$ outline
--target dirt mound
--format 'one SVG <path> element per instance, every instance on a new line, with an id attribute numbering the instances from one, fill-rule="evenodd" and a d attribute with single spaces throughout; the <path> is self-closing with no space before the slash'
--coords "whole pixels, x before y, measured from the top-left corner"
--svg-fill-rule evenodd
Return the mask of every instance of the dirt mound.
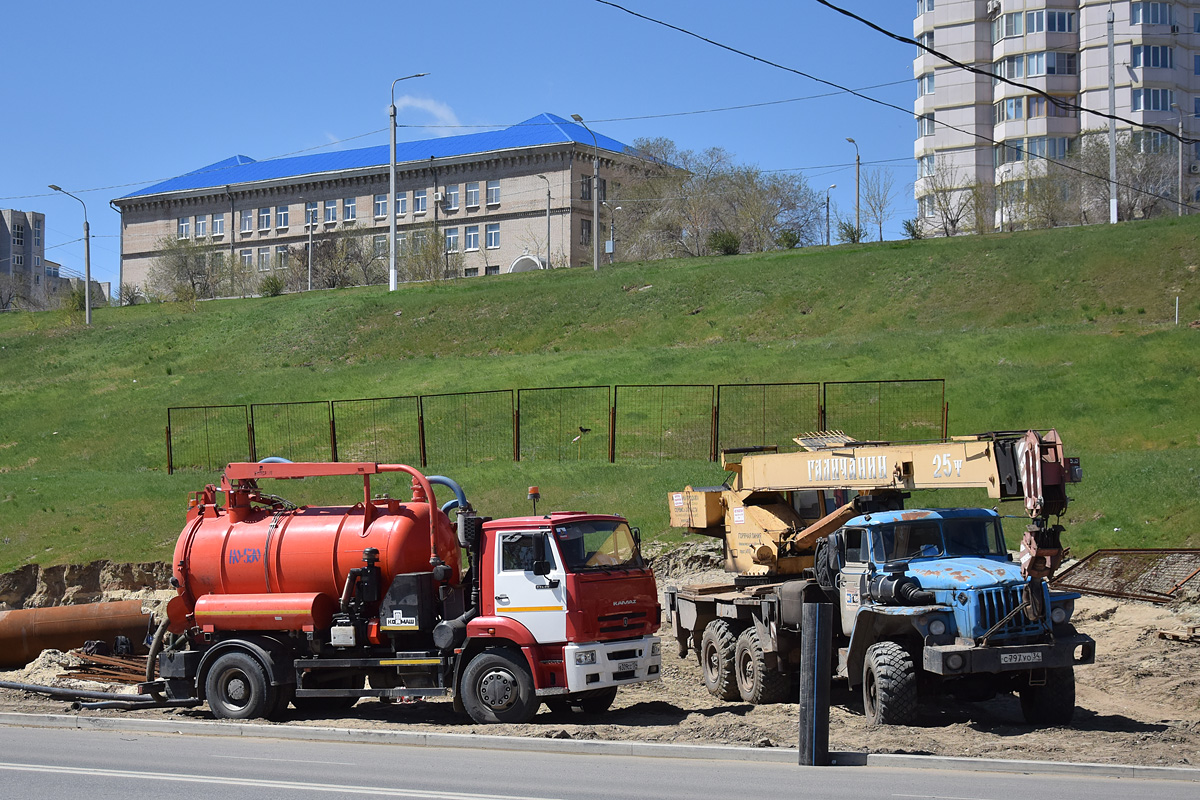
<path id="1" fill-rule="evenodd" d="M 171 573 L 170 565 L 164 562 L 124 563 L 101 560 L 79 565 L 59 565 L 47 567 L 28 565 L 12 572 L 0 575 L 0 610 L 6 610 L 80 604 L 123 599 L 156 598 L 159 592 L 167 590 Z"/>
<path id="2" fill-rule="evenodd" d="M 652 547 L 647 547 L 647 559 L 654 571 L 660 585 L 690 580 L 695 575 L 721 569 L 723 562 L 722 545 L 720 541 L 709 537 L 702 537 L 697 539 L 690 540 L 667 551 L 660 547 L 651 552 Z"/>

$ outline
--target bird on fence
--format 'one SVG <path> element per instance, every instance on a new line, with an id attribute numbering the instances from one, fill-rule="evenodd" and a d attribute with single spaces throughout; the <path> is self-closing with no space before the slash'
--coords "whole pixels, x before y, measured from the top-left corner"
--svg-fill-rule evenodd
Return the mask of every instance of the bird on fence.
<path id="1" fill-rule="evenodd" d="M 579 429 L 580 433 L 572 439 L 572 443 L 579 442 L 583 435 L 591 431 L 592 429 L 581 426 L 577 429 Z"/>

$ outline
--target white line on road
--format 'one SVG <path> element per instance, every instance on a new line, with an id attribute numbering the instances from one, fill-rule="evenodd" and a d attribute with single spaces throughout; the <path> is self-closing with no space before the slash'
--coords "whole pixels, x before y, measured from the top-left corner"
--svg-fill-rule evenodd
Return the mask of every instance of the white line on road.
<path id="1" fill-rule="evenodd" d="M 208 784 L 308 791 L 413 798 L 428 798 L 432 800 L 553 800 L 549 798 L 535 798 L 523 796 L 514 796 L 378 787 L 337 785 L 215 776 L 99 769 L 0 762 L 0 770 L 8 771 L 78 775 L 115 778 L 124 778 L 157 781 Z"/>
<path id="2" fill-rule="evenodd" d="M 892 797 L 903 798 L 919 798 L 922 800 L 991 800 L 988 798 L 971 798 L 948 796 L 921 795 L 903 794 L 893 794 Z"/>

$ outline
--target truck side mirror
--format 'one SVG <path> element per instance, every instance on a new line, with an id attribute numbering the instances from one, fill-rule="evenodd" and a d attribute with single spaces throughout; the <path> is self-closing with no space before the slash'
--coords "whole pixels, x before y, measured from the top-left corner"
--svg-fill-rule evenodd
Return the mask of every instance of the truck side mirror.
<path id="1" fill-rule="evenodd" d="M 547 560 L 536 560 L 533 562 L 532 569 L 533 573 L 538 576 L 545 576 L 551 573 L 551 563 Z"/>
<path id="2" fill-rule="evenodd" d="M 829 568 L 835 572 L 839 572 L 844 568 L 847 557 L 847 549 L 844 535 L 840 533 L 833 533 L 828 538 L 829 546 L 827 550 Z"/>
<path id="3" fill-rule="evenodd" d="M 550 563 L 547 558 L 546 536 L 542 534 L 534 534 L 533 539 L 533 559 L 532 570 L 536 576 L 544 576 L 549 574 L 551 567 Z"/>

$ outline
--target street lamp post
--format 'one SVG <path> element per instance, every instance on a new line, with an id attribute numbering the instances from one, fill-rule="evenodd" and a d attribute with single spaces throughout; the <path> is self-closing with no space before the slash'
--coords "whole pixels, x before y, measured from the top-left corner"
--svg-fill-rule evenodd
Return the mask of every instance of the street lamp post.
<path id="1" fill-rule="evenodd" d="M 308 238 L 307 257 L 307 281 L 308 291 L 312 291 L 312 260 L 313 254 L 312 231 L 316 224 L 317 208 L 309 209 L 306 201 L 305 209 L 307 233 Z"/>
<path id="2" fill-rule="evenodd" d="M 389 220 L 389 291 L 395 291 L 397 287 L 396 242 L 396 216 L 395 212 L 396 198 L 396 108 L 394 94 L 395 86 L 397 82 L 428 75 L 428 73 L 420 73 L 393 80 L 391 87 L 391 101 L 389 109 L 391 138 L 390 143 L 389 174 L 390 179 L 388 216 Z"/>
<path id="3" fill-rule="evenodd" d="M 615 252 L 615 212 L 621 210 L 621 206 L 614 207 L 605 202 L 601 203 L 609 210 L 610 218 L 610 237 L 609 242 L 612 249 L 609 251 L 609 265 L 613 263 Z"/>
<path id="4" fill-rule="evenodd" d="M 1178 158 L 1178 198 L 1177 215 L 1181 217 L 1184 213 L 1184 157 L 1183 153 L 1184 147 L 1183 130 L 1184 126 L 1182 109 L 1178 103 L 1172 103 L 1171 107 L 1178 113 L 1178 130 L 1179 140 L 1177 144 Z"/>
<path id="5" fill-rule="evenodd" d="M 598 143 L 595 135 L 586 124 L 580 115 L 573 114 L 572 119 L 584 127 L 592 137 L 594 146 L 592 190 L 593 210 L 593 229 L 592 233 L 593 245 L 593 259 L 594 271 L 598 271 L 599 265 L 599 243 L 598 239 L 599 213 Z"/>
<path id="6" fill-rule="evenodd" d="M 83 205 L 84 219 L 85 265 L 85 291 L 84 295 L 85 315 L 85 325 L 90 326 L 92 319 L 91 290 L 90 255 L 90 227 L 88 222 L 86 205 L 82 199 L 56 185 L 50 184 L 48 188 L 74 198 Z"/>
<path id="7" fill-rule="evenodd" d="M 549 180 L 544 174 L 538 174 L 537 177 L 545 181 L 547 186 L 546 197 L 546 214 L 547 236 L 547 245 L 546 268 L 550 268 L 551 247 L 550 243 L 551 229 L 551 185 Z"/>
<path id="8" fill-rule="evenodd" d="M 856 179 L 856 201 L 855 205 L 856 217 L 856 236 L 861 230 L 860 205 L 860 152 L 857 144 L 853 138 L 847 137 L 846 141 L 854 145 L 856 152 L 856 159 L 855 163 L 856 171 L 855 175 Z"/>
<path id="9" fill-rule="evenodd" d="M 836 187 L 836 183 L 829 186 L 827 190 L 826 203 L 826 246 L 831 245 L 830 232 L 830 191 Z"/>

